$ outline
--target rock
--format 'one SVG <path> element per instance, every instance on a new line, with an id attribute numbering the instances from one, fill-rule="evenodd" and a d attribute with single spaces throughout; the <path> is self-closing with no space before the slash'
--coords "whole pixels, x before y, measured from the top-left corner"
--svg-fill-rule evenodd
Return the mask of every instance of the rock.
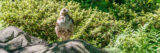
<path id="1" fill-rule="evenodd" d="M 0 53 L 8 53 L 6 50 L 2 49 L 0 49 Z"/>
<path id="2" fill-rule="evenodd" d="M 101 50 L 96 48 L 82 40 L 67 40 L 67 41 L 60 42 L 53 45 L 53 46 L 55 46 L 54 48 L 52 49 L 52 51 L 55 51 L 56 53 L 60 52 L 60 53 L 103 53 L 103 51 L 101 51 Z M 56 46 L 55 45 L 56 45 Z"/>
<path id="3" fill-rule="evenodd" d="M 31 46 L 27 47 L 20 51 L 20 53 L 45 53 L 48 49 L 48 47 L 44 45 L 33 45 L 35 46 Z"/>
<path id="4" fill-rule="evenodd" d="M 97 48 L 96 48 L 82 40 L 68 40 L 64 41 L 51 44 L 49 44 L 45 41 L 43 40 L 29 35 L 23 31 L 13 26 L 9 26 L 11 27 L 6 28 L 1 31 L 0 32 L 0 53 L 108 53 L 105 51 L 103 51 Z"/>
<path id="5" fill-rule="evenodd" d="M 1 39 L 0 37 L 0 42 L 4 43 L 7 42 L 12 39 L 16 37 L 20 34 L 24 32 L 23 31 L 13 26 L 10 26 L 10 27 L 3 29 L 5 30 L 0 31 L 0 35 Z"/>
<path id="6" fill-rule="evenodd" d="M 18 27 L 11 26 L 9 27 L 8 27 L 4 29 L 1 31 L 0 32 L 0 38 L 1 36 L 0 41 L 0 48 L 2 48 L 6 50 L 11 52 L 25 47 L 28 46 L 38 44 L 44 43 L 42 44 L 48 44 L 46 42 L 41 39 L 40 39 L 33 37 L 32 37 L 23 31 L 17 28 Z"/>

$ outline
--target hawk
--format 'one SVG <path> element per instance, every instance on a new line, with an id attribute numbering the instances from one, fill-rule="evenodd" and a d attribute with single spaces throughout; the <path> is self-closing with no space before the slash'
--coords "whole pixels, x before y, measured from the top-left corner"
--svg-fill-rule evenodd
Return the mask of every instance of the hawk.
<path id="1" fill-rule="evenodd" d="M 63 40 L 69 40 L 73 32 L 74 27 L 74 23 L 73 19 L 69 16 L 68 11 L 69 13 L 69 10 L 65 8 L 64 8 L 62 9 L 61 10 L 59 16 L 59 17 L 56 22 L 56 26 L 55 29 L 57 37 Z"/>

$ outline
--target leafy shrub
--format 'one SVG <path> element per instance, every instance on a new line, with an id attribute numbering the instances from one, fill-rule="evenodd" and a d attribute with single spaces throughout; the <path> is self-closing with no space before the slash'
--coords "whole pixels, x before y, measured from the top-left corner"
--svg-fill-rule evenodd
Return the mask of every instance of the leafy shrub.
<path id="1" fill-rule="evenodd" d="M 142 27 L 140 27 L 140 28 L 136 30 L 130 29 L 129 28 L 125 30 L 122 34 L 119 34 L 115 41 L 111 44 L 109 45 L 112 47 L 108 48 L 104 48 L 107 50 L 111 52 L 114 52 L 115 49 L 119 51 L 119 52 L 126 53 L 156 53 L 160 51 L 158 50 L 160 45 L 159 42 L 160 44 L 159 40 L 160 40 L 159 36 L 160 38 L 160 31 L 154 28 L 153 28 L 149 31 L 148 32 L 149 24 L 150 24 L 152 23 L 147 23 Z M 114 49 L 111 49 L 112 48 Z"/>
<path id="2" fill-rule="evenodd" d="M 4 28 L 4 26 L 2 25 L 4 25 L 3 21 L 0 21 L 0 30 Z"/>
<path id="3" fill-rule="evenodd" d="M 128 53 L 155 53 L 160 52 L 159 49 L 160 43 L 159 45 L 160 41 L 159 42 L 160 38 L 160 32 L 159 28 L 160 30 L 159 25 L 160 27 L 159 23 L 160 24 L 159 20 L 160 22 L 159 16 L 160 18 L 159 11 L 160 13 L 160 9 L 155 10 L 155 13 L 149 13 L 149 12 L 144 14 L 140 14 L 144 16 L 138 16 L 133 19 L 130 21 L 130 25 L 123 30 L 120 34 L 114 35 L 117 37 L 114 37 L 114 41 L 113 39 L 111 43 L 110 41 L 110 44 L 104 48 L 104 49 L 109 51 L 113 53 L 115 52 Z M 136 30 L 135 28 L 136 26 Z"/>
<path id="4" fill-rule="evenodd" d="M 133 19 L 133 18 L 137 16 L 141 16 L 142 13 L 141 12 L 147 13 L 148 12 L 152 12 L 159 7 L 156 2 L 155 0 L 144 0 L 146 1 L 142 0 L 122 0 L 124 1 L 123 4 L 121 4 L 113 2 L 112 6 L 109 10 L 109 12 L 116 16 L 117 21 L 118 20 L 122 20 L 120 19 L 128 21 Z"/>
<path id="5" fill-rule="evenodd" d="M 107 33 L 105 33 L 109 30 L 105 29 L 107 27 L 111 27 L 110 25 L 112 22 L 106 22 L 108 19 L 108 18 L 112 18 L 112 15 L 109 14 L 104 12 L 100 12 L 96 9 L 91 9 L 91 8 L 87 10 L 83 9 L 81 9 L 79 3 L 70 1 L 71 2 L 59 1 L 53 0 L 55 1 L 50 0 L 46 1 L 47 0 L 40 0 L 42 1 L 36 0 L 23 0 L 19 1 L 17 0 L 13 1 L 9 0 L 6 0 L 2 2 L 2 9 L 1 7 L 2 16 L 0 16 L 3 21 L 4 19 L 7 24 L 16 26 L 20 28 L 25 31 L 34 36 L 39 37 L 43 39 L 48 41 L 49 42 L 56 42 L 57 40 L 57 39 L 54 28 L 55 28 L 55 23 L 57 18 L 58 18 L 60 10 L 65 7 L 66 8 L 67 8 L 71 11 L 69 12 L 72 18 L 74 19 L 75 23 L 75 28 L 74 33 L 76 38 L 84 39 L 85 40 L 96 46 L 99 45 L 101 45 L 97 47 L 107 46 L 105 45 L 107 45 L 109 41 L 105 39 L 108 39 L 108 37 L 106 37 Z M 96 29 L 94 30 L 96 31 L 97 26 L 100 30 L 96 32 L 89 32 L 90 31 L 92 31 L 92 29 Z M 91 42 L 96 39 L 96 40 L 97 43 Z M 115 28 L 117 31 L 121 29 L 117 29 L 116 25 Z M 101 33 L 102 31 L 106 31 L 102 33 Z M 103 43 L 104 44 L 99 44 L 99 43 Z M 90 19 L 90 22 L 87 21 L 89 21 Z M 97 23 L 96 25 L 94 24 Z M 116 22 L 115 25 L 117 24 Z M 113 20 L 113 24 L 114 22 Z M 107 28 L 109 29 L 111 28 Z M 88 32 L 88 34 L 86 33 Z M 100 22 L 101 21 L 103 22 Z M 87 22 L 87 25 L 86 23 Z M 101 41 L 102 40 L 104 41 Z"/>
<path id="6" fill-rule="evenodd" d="M 57 40 L 57 38 L 54 30 L 56 19 L 57 19 L 59 15 L 58 15 L 60 10 L 65 7 L 69 9 L 70 10 L 70 14 L 74 20 L 75 22 L 74 39 L 82 39 L 87 41 L 95 46 L 99 47 L 103 47 L 108 45 L 107 44 L 109 43 L 109 36 L 117 34 L 121 32 L 122 31 L 121 29 L 125 28 L 126 25 L 127 27 L 127 23 L 123 22 L 125 21 L 120 21 L 114 20 L 114 18 L 112 15 L 105 12 L 100 11 L 97 9 L 92 9 L 90 8 L 86 10 L 85 9 L 81 9 L 79 3 L 70 1 L 71 2 L 59 1 L 53 0 L 55 1 L 50 0 L 46 1 L 44 0 L 40 1 L 36 0 L 15 1 L 12 1 L 6 0 L 4 1 L 3 1 L 1 10 L 2 12 L 2 16 L 0 16 L 3 21 L 4 19 L 6 23 L 10 25 L 13 25 L 19 27 L 30 34 L 34 36 L 36 36 L 46 40 L 49 42 L 56 42 Z M 99 44 L 100 43 L 102 44 Z"/>
<path id="7" fill-rule="evenodd" d="M 91 7 L 94 8 L 98 8 L 96 9 L 101 10 L 107 12 L 108 11 L 107 8 L 110 7 L 111 2 L 110 4 L 109 0 L 68 0 L 71 1 L 75 1 L 80 3 L 81 7 L 82 8 L 87 9 Z"/>

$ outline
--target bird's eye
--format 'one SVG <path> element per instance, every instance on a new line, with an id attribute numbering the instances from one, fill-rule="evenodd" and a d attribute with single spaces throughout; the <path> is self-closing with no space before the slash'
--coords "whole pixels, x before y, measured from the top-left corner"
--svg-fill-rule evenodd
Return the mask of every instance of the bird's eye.
<path id="1" fill-rule="evenodd" d="M 66 12 L 66 10 L 62 10 L 65 12 Z"/>

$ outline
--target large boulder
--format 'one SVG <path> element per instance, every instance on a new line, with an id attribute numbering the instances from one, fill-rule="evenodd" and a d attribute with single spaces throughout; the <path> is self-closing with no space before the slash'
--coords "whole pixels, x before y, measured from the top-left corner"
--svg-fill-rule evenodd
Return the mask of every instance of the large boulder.
<path id="1" fill-rule="evenodd" d="M 18 27 L 11 26 L 9 27 L 8 27 L 0 31 L 0 53 L 108 53 L 105 51 L 103 51 L 97 48 L 96 48 L 82 40 L 68 40 L 64 41 L 51 44 L 49 44 L 45 41 L 44 41 L 41 39 L 31 36 L 23 31 L 17 28 Z"/>

